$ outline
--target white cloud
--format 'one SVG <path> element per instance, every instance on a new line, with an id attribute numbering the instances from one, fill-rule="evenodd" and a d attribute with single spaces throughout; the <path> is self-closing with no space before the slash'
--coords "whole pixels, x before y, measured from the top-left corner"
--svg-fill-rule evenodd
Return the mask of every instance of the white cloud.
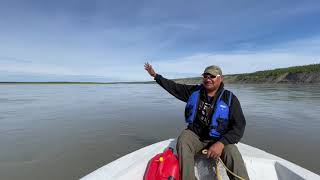
<path id="1" fill-rule="evenodd" d="M 200 75 L 206 66 L 212 65 L 214 64 L 220 66 L 225 74 L 231 74 L 252 72 L 262 70 L 309 64 L 320 63 L 320 36 L 306 39 L 297 40 L 275 46 L 272 48 L 267 50 L 245 51 L 239 51 L 224 53 L 201 53 L 193 54 L 189 56 L 176 59 L 159 61 L 155 62 L 154 64 L 158 71 L 167 74 L 173 78 L 178 77 L 178 73 L 194 75 Z"/>
<path id="2" fill-rule="evenodd" d="M 320 38 L 314 37 L 316 38 L 304 39 L 290 42 L 285 44 L 281 44 L 268 50 L 248 51 L 243 51 L 220 53 L 196 53 L 188 56 L 172 59 L 151 60 L 150 62 L 154 67 L 158 74 L 162 74 L 166 77 L 170 78 L 185 77 L 190 77 L 200 75 L 203 71 L 205 67 L 214 64 L 220 66 L 225 74 L 230 74 L 252 72 L 260 70 L 272 69 L 276 68 L 316 63 L 320 63 Z M 78 66 L 56 65 L 32 62 L 33 63 L 20 63 L 15 61 L 9 62 L 1 62 L 0 67 L 0 71 L 23 73 L 30 73 L 45 74 L 87 76 L 96 76 L 123 81 L 135 81 L 152 80 L 148 75 L 143 68 L 143 62 L 130 62 L 130 63 L 119 60 L 112 62 L 112 65 L 106 66 L 92 66 L 88 67 Z"/>
<path id="3" fill-rule="evenodd" d="M 225 74 L 230 74 L 252 72 L 260 70 L 272 69 L 282 67 L 301 65 L 316 63 L 320 63 L 320 60 L 316 61 L 314 56 L 310 55 L 297 54 L 293 53 L 278 53 L 258 52 L 256 53 L 247 53 L 225 54 L 199 54 L 188 57 L 183 58 L 172 61 L 161 62 L 155 63 L 155 67 L 158 68 L 159 72 L 170 75 L 172 77 L 177 77 L 176 72 L 181 73 L 193 75 L 197 74 L 200 75 L 203 71 L 206 66 L 212 65 L 216 65 L 220 66 Z"/>

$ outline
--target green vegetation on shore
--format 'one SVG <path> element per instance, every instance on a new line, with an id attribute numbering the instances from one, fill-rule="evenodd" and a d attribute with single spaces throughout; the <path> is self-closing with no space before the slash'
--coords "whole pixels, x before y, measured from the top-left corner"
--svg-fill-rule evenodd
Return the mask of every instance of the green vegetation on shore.
<path id="1" fill-rule="evenodd" d="M 272 70 L 256 71 L 258 72 L 240 74 L 224 75 L 224 82 L 229 83 L 320 83 L 320 64 L 310 64 L 312 65 L 297 66 L 285 68 L 280 68 Z M 201 77 L 193 77 L 195 78 L 190 78 L 176 79 L 175 81 L 179 83 L 194 84 L 201 83 L 202 79 Z"/>
<path id="2" fill-rule="evenodd" d="M 251 73 L 232 75 L 226 77 L 226 80 L 232 82 L 236 83 L 237 81 L 247 83 L 313 83 L 320 82 L 319 76 L 320 74 L 320 64 L 310 64 L 312 65 L 297 66 L 285 68 L 280 68 L 272 70 L 256 71 L 258 72 Z"/>
<path id="3" fill-rule="evenodd" d="M 272 70 L 269 70 L 259 71 L 252 73 L 240 74 L 237 76 L 242 77 L 261 78 L 275 77 L 275 78 L 287 73 L 305 73 L 320 72 L 320 64 L 311 64 L 313 65 L 297 66 L 285 68 L 280 68 Z"/>

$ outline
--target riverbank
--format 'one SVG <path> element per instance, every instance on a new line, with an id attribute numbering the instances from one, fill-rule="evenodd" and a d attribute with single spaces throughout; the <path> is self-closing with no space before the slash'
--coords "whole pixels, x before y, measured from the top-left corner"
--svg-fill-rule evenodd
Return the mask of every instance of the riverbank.
<path id="1" fill-rule="evenodd" d="M 313 65 L 297 66 L 285 68 L 281 68 L 272 70 L 259 71 L 252 73 L 237 74 L 229 75 L 224 75 L 224 82 L 231 84 L 259 84 L 263 83 L 268 84 L 279 84 L 283 83 L 294 84 L 302 83 L 315 84 L 320 84 L 320 64 L 311 64 Z M 188 78 L 176 79 L 174 80 L 179 83 L 190 84 L 196 84 L 201 83 L 202 79 L 201 77 L 196 77 L 192 78 Z"/>

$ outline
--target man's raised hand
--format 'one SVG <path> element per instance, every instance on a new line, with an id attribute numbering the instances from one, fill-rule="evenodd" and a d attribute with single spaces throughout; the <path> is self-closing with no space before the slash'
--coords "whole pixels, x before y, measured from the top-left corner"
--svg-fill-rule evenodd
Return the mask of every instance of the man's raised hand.
<path id="1" fill-rule="evenodd" d="M 156 75 L 156 73 L 151 65 L 150 65 L 147 61 L 144 65 L 145 70 L 151 75 L 149 76 L 155 77 Z"/>

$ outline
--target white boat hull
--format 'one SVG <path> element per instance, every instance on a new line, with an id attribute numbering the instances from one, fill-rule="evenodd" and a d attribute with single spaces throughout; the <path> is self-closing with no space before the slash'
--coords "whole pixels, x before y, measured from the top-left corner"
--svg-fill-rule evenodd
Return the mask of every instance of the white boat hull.
<path id="1" fill-rule="evenodd" d="M 249 176 L 251 180 L 320 180 L 320 176 L 310 171 L 288 161 L 278 157 L 256 148 L 240 143 L 236 145 L 243 157 Z M 80 180 L 103 180 L 107 179 L 128 180 L 142 180 L 148 163 L 151 158 L 157 154 L 163 152 L 168 146 L 175 148 L 176 141 L 173 138 L 165 141 L 159 142 L 135 151 L 112 162 L 98 169 L 82 178 Z M 214 179 L 214 172 L 210 165 L 213 162 L 206 158 L 199 156 L 196 160 L 195 168 L 197 177 L 201 180 Z M 223 179 L 228 179 L 228 178 L 224 170 L 222 173 Z"/>

